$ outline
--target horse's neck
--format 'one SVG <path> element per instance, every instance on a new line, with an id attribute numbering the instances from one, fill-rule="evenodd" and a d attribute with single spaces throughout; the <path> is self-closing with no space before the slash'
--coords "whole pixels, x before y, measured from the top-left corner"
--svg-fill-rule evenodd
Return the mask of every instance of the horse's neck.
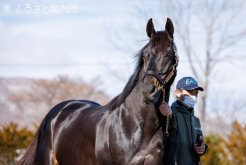
<path id="1" fill-rule="evenodd" d="M 125 100 L 124 104 L 126 108 L 127 111 L 135 117 L 141 119 L 141 121 L 146 122 L 150 121 L 149 120 L 157 119 L 157 118 L 154 105 L 152 104 L 148 104 L 144 103 L 142 95 L 142 91 L 141 89 L 142 85 L 140 81 L 139 81 L 128 96 Z M 151 120 L 150 122 L 152 122 Z M 147 120 L 149 121 L 146 121 Z"/>

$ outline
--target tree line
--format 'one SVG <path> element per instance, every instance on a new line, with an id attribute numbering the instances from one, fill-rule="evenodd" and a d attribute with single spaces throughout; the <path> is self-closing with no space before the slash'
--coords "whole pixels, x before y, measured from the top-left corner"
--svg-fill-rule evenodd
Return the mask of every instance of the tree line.
<path id="1" fill-rule="evenodd" d="M 231 130 L 229 134 L 225 136 L 217 135 L 219 134 L 212 133 L 206 136 L 205 137 L 205 141 L 209 147 L 207 152 L 202 158 L 202 165 L 246 165 L 246 124 L 241 124 L 235 120 L 231 126 Z M 31 142 L 35 134 L 36 130 L 31 130 L 26 127 L 19 127 L 17 123 L 8 123 L 10 124 L 0 126 L 0 165 L 11 165 L 16 163 L 27 147 Z"/>

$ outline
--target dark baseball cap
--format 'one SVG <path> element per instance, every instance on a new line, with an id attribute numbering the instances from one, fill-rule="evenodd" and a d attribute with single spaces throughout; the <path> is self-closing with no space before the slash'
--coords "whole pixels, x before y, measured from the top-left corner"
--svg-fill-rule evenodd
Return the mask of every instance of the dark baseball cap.
<path id="1" fill-rule="evenodd" d="M 202 91 L 203 91 L 203 88 L 199 86 L 198 85 L 197 81 L 195 79 L 191 77 L 183 77 L 183 78 L 179 80 L 176 86 L 176 89 L 180 89 L 191 90 L 196 89 Z"/>

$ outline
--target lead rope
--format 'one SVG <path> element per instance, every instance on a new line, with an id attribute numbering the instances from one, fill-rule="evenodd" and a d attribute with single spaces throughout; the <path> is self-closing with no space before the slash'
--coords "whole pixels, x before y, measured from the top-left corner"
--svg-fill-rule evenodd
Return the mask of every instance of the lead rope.
<path id="1" fill-rule="evenodd" d="M 169 124 L 169 117 L 167 116 L 166 122 L 165 135 L 166 136 L 170 135 L 169 134 L 168 130 Z"/>

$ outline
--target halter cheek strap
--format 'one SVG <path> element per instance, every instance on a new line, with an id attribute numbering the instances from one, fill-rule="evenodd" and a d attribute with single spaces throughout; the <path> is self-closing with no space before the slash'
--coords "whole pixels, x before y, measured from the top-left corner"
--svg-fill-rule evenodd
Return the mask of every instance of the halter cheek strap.
<path id="1" fill-rule="evenodd" d="M 175 58 L 175 63 L 172 67 L 171 71 L 169 73 L 165 78 L 165 81 L 166 83 L 169 82 L 172 77 L 176 74 L 177 70 L 177 68 L 179 60 L 179 56 L 178 56 L 175 44 L 173 42 L 173 47 Z M 165 76 L 164 74 L 163 78 L 164 80 L 164 76 Z"/>

